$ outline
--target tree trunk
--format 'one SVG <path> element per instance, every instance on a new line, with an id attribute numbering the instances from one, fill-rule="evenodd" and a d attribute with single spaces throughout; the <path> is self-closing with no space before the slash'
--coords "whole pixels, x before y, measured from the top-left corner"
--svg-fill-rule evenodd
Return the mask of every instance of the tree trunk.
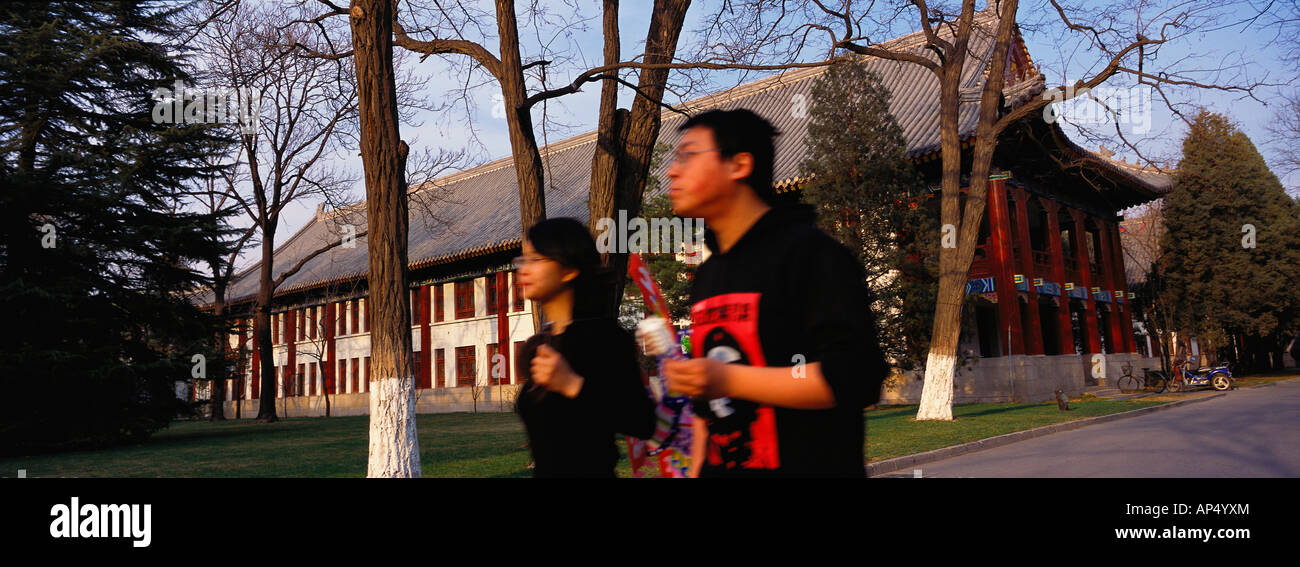
<path id="1" fill-rule="evenodd" d="M 959 261 L 961 241 L 957 248 L 941 247 L 939 251 L 940 272 L 935 315 L 921 398 L 917 416 L 918 420 L 952 420 L 953 376 L 960 333 L 960 314 L 968 271 L 968 262 Z M 965 237 L 967 232 L 978 231 L 978 221 L 974 227 L 961 226 L 960 192 L 961 153 L 958 129 L 959 81 L 965 58 L 970 24 L 964 19 L 957 35 L 956 47 L 951 54 L 953 60 L 944 68 L 945 74 L 941 81 L 941 98 L 940 117 L 942 172 L 941 191 L 941 229 L 960 227 L 960 236 Z M 971 208 L 974 204 L 968 200 L 966 207 Z"/>
<path id="2" fill-rule="evenodd" d="M 329 380 L 325 375 L 327 365 L 323 360 L 317 363 L 319 368 L 318 373 L 322 384 L 321 393 L 325 402 L 325 417 L 331 417 L 331 395 Z M 332 360 L 329 364 L 333 364 Z"/>
<path id="3" fill-rule="evenodd" d="M 966 283 L 978 240 L 980 224 L 985 210 L 989 173 L 998 133 L 995 128 L 1000 106 L 1006 57 L 1018 4 L 1017 0 L 1002 3 L 995 46 L 990 56 L 986 80 L 982 90 L 965 207 L 960 204 L 961 151 L 958 128 L 959 88 L 972 26 L 973 5 L 966 6 L 941 81 L 941 125 L 942 179 L 941 218 L 943 225 L 959 226 L 956 248 L 940 247 L 940 278 L 931 343 L 921 401 L 917 416 L 918 420 L 952 420 L 953 375 L 961 327 L 960 318 Z"/>
<path id="4" fill-rule="evenodd" d="M 628 218 L 639 216 L 654 149 L 661 128 L 662 100 L 669 69 L 642 69 L 638 83 L 639 93 L 634 100 L 631 111 L 616 109 L 618 85 L 613 81 L 603 80 L 597 151 L 593 159 L 589 204 L 589 225 L 593 230 L 600 217 L 615 218 L 618 210 L 626 210 Z M 656 0 L 647 36 L 644 60 L 647 64 L 671 63 L 691 0 Z M 620 61 L 617 0 L 606 0 L 604 17 L 605 65 Z M 621 301 L 628 260 L 626 250 L 605 255 L 603 259 L 618 277 L 608 305 L 609 314 L 616 315 Z"/>
<path id="5" fill-rule="evenodd" d="M 260 371 L 260 390 L 258 412 L 255 421 L 263 423 L 273 423 L 278 420 L 275 407 L 276 393 L 274 358 L 271 333 L 272 283 L 271 275 L 273 267 L 274 233 L 274 225 L 268 223 L 263 229 L 262 258 L 259 274 L 259 290 L 255 312 L 256 339 L 258 343 Z"/>
<path id="6" fill-rule="evenodd" d="M 217 337 L 215 352 L 219 358 L 219 375 L 212 378 L 212 386 L 210 390 L 210 399 L 212 411 L 210 421 L 224 421 L 224 405 L 226 372 L 229 355 L 227 345 L 230 338 L 225 331 L 226 326 L 222 325 Z M 217 321 L 221 322 L 225 315 L 225 285 L 221 283 L 214 283 L 214 304 L 213 315 Z M 213 265 L 214 276 L 219 279 L 219 266 Z"/>
<path id="7" fill-rule="evenodd" d="M 351 9 L 351 23 L 359 101 L 360 143 L 367 197 L 369 272 L 369 306 L 371 310 L 371 376 L 368 477 L 420 477 L 421 467 L 417 440 L 410 317 L 407 307 L 408 219 L 404 168 L 406 145 L 399 136 L 392 42 L 393 1 L 385 0 L 354 0 Z"/>
<path id="8" fill-rule="evenodd" d="M 526 236 L 527 230 L 537 223 L 546 218 L 543 171 L 540 154 L 531 122 L 531 112 L 523 106 L 526 96 L 518 38 L 518 28 L 513 0 L 497 0 L 495 3 L 500 41 L 501 70 L 500 83 L 505 108 L 510 140 L 515 161 L 520 203 L 521 225 L 521 237 Z"/>

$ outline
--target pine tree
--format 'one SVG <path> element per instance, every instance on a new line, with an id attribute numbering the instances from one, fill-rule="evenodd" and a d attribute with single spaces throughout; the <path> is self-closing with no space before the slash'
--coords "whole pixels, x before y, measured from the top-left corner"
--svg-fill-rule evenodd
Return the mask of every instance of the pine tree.
<path id="1" fill-rule="evenodd" d="M 899 367 L 910 368 L 922 360 L 928 348 L 936 287 L 937 244 L 924 236 L 938 233 L 936 220 L 925 203 L 928 193 L 906 155 L 904 133 L 889 110 L 890 92 L 861 62 L 834 64 L 812 86 L 805 159 L 800 172 L 809 179 L 801 198 L 817 209 L 819 226 L 857 254 L 865 270 L 867 283 L 874 295 L 874 310 L 886 353 Z"/>
<path id="2" fill-rule="evenodd" d="M 1205 350 L 1222 350 L 1231 358 L 1247 357 L 1252 368 L 1266 368 L 1270 354 L 1276 358 L 1271 364 L 1280 364 L 1280 353 L 1300 325 L 1300 230 L 1300 208 L 1287 194 L 1247 136 L 1223 116 L 1203 110 L 1196 117 L 1185 139 L 1175 187 L 1164 199 L 1166 231 L 1160 244 L 1164 251 L 1159 268 L 1165 285 L 1162 298 L 1170 308 L 1175 326 L 1198 336 Z"/>
<path id="3" fill-rule="evenodd" d="M 5 393 L 0 404 L 0 451 L 16 453 L 142 440 L 188 407 L 177 399 L 174 384 L 219 367 L 197 356 L 208 352 L 215 328 L 188 298 L 205 280 L 189 266 L 223 250 L 220 214 L 199 215 L 177 210 L 181 192 L 189 179 L 212 173 L 200 159 L 228 144 L 205 127 L 153 123 L 154 90 L 189 78 L 183 65 L 160 42 L 172 37 L 168 11 L 138 2 L 64 2 L 8 4 L 0 17 L 0 81 L 8 93 L 0 99 L 0 179 L 0 309 L 7 335 L 0 359 L 0 375 Z"/>

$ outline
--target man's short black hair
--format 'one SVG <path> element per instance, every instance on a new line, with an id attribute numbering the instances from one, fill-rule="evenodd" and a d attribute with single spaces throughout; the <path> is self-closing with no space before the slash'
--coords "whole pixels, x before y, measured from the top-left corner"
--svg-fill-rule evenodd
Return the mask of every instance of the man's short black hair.
<path id="1" fill-rule="evenodd" d="M 753 170 L 745 181 L 765 203 L 772 204 L 776 198 L 773 186 L 774 137 L 780 134 L 772 124 L 752 111 L 745 109 L 729 110 L 711 110 L 693 116 L 677 129 L 681 132 L 699 125 L 711 129 L 721 157 L 728 158 L 740 153 L 750 153 L 754 159 Z"/>

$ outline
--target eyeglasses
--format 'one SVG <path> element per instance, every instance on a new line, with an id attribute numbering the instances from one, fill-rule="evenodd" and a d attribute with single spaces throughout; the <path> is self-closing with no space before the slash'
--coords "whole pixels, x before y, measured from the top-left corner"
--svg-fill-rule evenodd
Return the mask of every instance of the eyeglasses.
<path id="1" fill-rule="evenodd" d="M 520 256 L 512 259 L 512 264 L 514 268 L 519 269 L 523 267 L 537 262 L 546 261 L 555 261 L 551 259 L 543 256 L 536 256 L 530 257 Z"/>
<path id="2" fill-rule="evenodd" d="M 674 155 L 673 163 L 684 165 L 691 159 L 691 157 L 697 154 L 717 151 L 721 151 L 717 148 L 713 148 L 709 149 L 687 150 L 677 150 Z"/>

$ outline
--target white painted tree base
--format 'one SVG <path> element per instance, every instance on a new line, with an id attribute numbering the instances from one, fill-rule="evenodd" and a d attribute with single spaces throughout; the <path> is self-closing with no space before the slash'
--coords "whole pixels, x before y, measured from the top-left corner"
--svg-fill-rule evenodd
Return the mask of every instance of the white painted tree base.
<path id="1" fill-rule="evenodd" d="M 920 405 L 916 420 L 935 420 L 952 421 L 953 379 L 956 360 L 955 356 L 936 353 L 932 349 L 928 356 Z"/>
<path id="2" fill-rule="evenodd" d="M 383 379 L 371 382 L 370 405 L 369 451 L 367 478 L 414 478 L 422 476 L 416 428 L 414 378 L 409 376 L 404 379 L 397 378 Z"/>

